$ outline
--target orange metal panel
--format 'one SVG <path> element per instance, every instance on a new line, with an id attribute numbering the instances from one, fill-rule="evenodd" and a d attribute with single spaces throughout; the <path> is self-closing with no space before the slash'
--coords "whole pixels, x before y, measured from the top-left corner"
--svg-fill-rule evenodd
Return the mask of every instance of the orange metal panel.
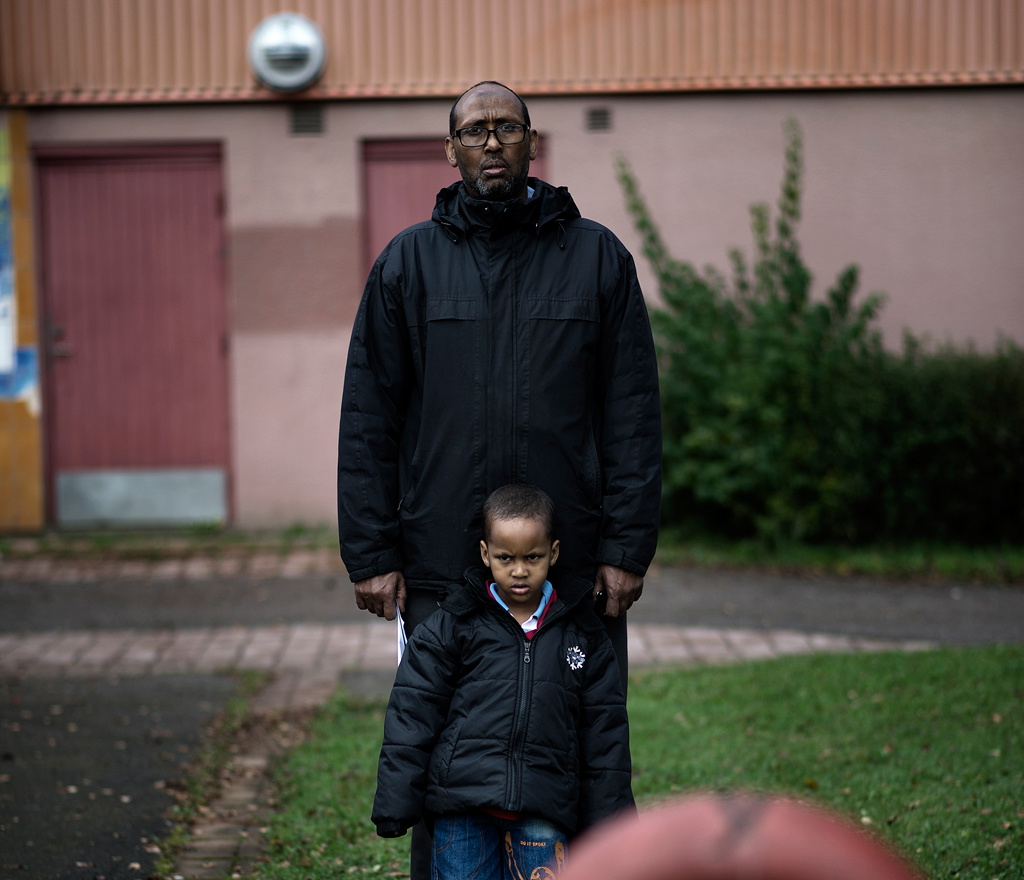
<path id="1" fill-rule="evenodd" d="M 259 86 L 247 67 L 247 37 L 263 18 L 285 7 L 317 22 L 329 46 L 324 78 L 300 97 L 323 99 L 369 97 L 452 96 L 477 79 L 497 77 L 532 95 L 763 88 L 1024 83 L 1024 16 L 1020 0 L 565 0 L 291 0 L 286 4 L 261 0 L 0 0 L 0 104 L 276 100 L 280 97 Z"/>

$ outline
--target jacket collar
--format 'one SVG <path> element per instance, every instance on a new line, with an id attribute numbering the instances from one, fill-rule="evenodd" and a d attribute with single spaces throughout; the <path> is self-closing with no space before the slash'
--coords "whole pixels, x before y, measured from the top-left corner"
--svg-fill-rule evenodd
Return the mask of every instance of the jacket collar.
<path id="1" fill-rule="evenodd" d="M 454 243 L 458 238 L 472 232 L 502 232 L 516 228 L 540 231 L 553 223 L 561 224 L 580 217 L 580 213 L 566 187 L 555 187 L 537 178 L 528 178 L 528 185 L 534 189 L 533 197 L 528 199 L 514 199 L 503 203 L 471 198 L 461 180 L 439 191 L 431 218 L 445 228 Z"/>
<path id="2" fill-rule="evenodd" d="M 465 582 L 451 586 L 442 606 L 453 614 L 462 615 L 481 607 L 495 604 L 487 592 L 486 584 L 489 577 L 489 571 L 482 566 L 473 566 L 465 570 Z M 556 566 L 550 569 L 548 576 L 557 594 L 556 604 L 561 604 L 571 608 L 579 604 L 589 595 L 593 588 L 591 583 L 567 571 L 560 571 Z"/>

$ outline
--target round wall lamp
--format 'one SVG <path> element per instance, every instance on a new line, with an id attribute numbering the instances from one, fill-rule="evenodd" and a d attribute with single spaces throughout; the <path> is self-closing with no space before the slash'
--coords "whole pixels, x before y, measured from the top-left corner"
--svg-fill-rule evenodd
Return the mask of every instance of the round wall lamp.
<path id="1" fill-rule="evenodd" d="M 253 31 L 250 37 L 248 51 L 250 67 L 259 81 L 268 88 L 281 92 L 294 92 L 303 90 L 314 84 L 322 73 L 326 60 L 326 48 L 323 36 L 317 26 L 306 17 L 293 13 L 280 13 L 264 19 Z"/>

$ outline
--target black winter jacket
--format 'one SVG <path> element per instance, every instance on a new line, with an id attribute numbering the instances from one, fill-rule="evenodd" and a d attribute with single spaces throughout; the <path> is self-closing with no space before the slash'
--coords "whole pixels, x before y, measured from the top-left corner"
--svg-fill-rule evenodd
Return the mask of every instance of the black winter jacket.
<path id="1" fill-rule="evenodd" d="M 553 568 L 550 577 L 558 596 L 532 639 L 528 640 L 516 620 L 485 591 L 486 569 L 467 571 L 467 582 L 453 589 L 438 611 L 415 630 L 401 662 L 387 710 L 372 818 L 381 836 L 397 836 L 423 818 L 487 808 L 547 819 L 571 835 L 618 811 L 633 807 L 626 707 L 611 643 L 589 600 L 591 585 Z"/>
<path id="2" fill-rule="evenodd" d="M 533 198 L 502 203 L 473 200 L 460 182 L 440 191 L 432 219 L 397 234 L 379 257 L 370 273 L 353 329 L 344 384 L 338 459 L 339 530 L 342 555 L 352 581 L 400 569 L 410 587 L 444 589 L 479 559 L 480 511 L 487 494 L 504 484 L 526 482 L 544 489 L 556 503 L 556 530 L 564 549 L 558 565 L 590 580 L 599 562 L 644 574 L 655 550 L 661 490 L 661 435 L 657 372 L 647 311 L 630 254 L 607 228 L 582 218 L 567 190 L 532 178 Z"/>

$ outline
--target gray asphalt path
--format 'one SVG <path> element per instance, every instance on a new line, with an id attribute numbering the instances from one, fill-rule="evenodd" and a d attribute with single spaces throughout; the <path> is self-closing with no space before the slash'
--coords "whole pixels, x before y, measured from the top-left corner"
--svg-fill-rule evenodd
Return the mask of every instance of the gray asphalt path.
<path id="1" fill-rule="evenodd" d="M 661 567 L 654 565 L 646 580 L 644 595 L 630 613 L 631 621 L 649 623 L 665 621 L 684 626 L 745 627 L 853 635 L 890 639 L 926 639 L 948 644 L 1024 643 L 1024 586 L 988 587 L 966 584 L 927 584 L 852 578 L 789 576 L 766 573 Z"/>
<path id="2" fill-rule="evenodd" d="M 854 635 L 875 638 L 926 639 L 952 644 L 979 644 L 1024 641 L 1024 588 L 878 581 L 864 578 L 802 577 L 750 572 L 654 566 L 648 575 L 643 596 L 629 614 L 632 622 L 705 627 L 743 627 Z M 78 582 L 0 582 L 0 633 L 112 629 L 175 629 L 286 624 L 363 622 L 367 616 L 355 607 L 350 586 L 341 574 L 289 577 L 151 580 L 126 578 Z"/>
<path id="3" fill-rule="evenodd" d="M 188 762 L 195 757 L 207 722 L 236 691 L 236 682 L 228 676 L 205 675 L 67 679 L 45 678 L 3 679 L 0 684 L 0 871 L 3 880 L 58 880 L 62 878 L 137 880 L 151 876 L 160 843 L 170 832 L 171 788 L 183 786 Z"/>

